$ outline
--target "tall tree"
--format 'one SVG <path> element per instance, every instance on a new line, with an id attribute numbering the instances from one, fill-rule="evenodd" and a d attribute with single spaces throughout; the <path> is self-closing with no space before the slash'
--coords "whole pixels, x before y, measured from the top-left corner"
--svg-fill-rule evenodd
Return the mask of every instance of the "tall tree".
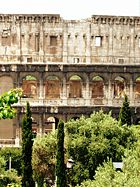
<path id="1" fill-rule="evenodd" d="M 51 183 L 54 183 L 55 179 L 55 169 L 56 151 L 56 146 L 57 138 L 56 140 L 57 131 L 53 131 L 43 136 L 38 136 L 34 141 L 33 147 L 32 162 L 33 171 L 34 175 L 33 175 L 38 184 L 38 187 L 43 187 L 43 186 L 44 178 L 47 185 L 47 187 L 52 186 Z"/>
<path id="2" fill-rule="evenodd" d="M 66 185 L 66 176 L 65 171 L 64 156 L 64 125 L 63 121 L 60 121 L 58 125 L 57 141 L 57 146 L 56 161 L 56 181 L 57 187 L 65 187 Z"/>
<path id="3" fill-rule="evenodd" d="M 128 99 L 127 95 L 125 95 L 124 101 L 122 106 L 120 110 L 119 116 L 119 120 L 121 124 L 121 125 L 128 124 L 126 125 L 131 125 L 131 112 Z"/>
<path id="4" fill-rule="evenodd" d="M 29 102 L 27 102 L 26 111 L 24 118 L 23 116 L 22 129 L 22 187 L 34 187 L 34 182 L 32 176 L 33 171 L 32 170 L 32 166 L 31 162 L 32 158 L 32 148 L 33 144 L 32 129 L 32 123 L 31 112 Z"/>

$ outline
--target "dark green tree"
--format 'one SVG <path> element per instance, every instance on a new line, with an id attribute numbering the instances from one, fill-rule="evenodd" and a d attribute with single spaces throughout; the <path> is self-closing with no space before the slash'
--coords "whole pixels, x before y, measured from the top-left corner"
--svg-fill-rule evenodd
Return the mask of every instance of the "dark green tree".
<path id="1" fill-rule="evenodd" d="M 131 110 L 129 104 L 128 98 L 126 94 L 124 100 L 124 101 L 122 106 L 120 110 L 119 116 L 119 120 L 121 124 L 121 125 L 128 124 L 126 125 L 131 125 Z"/>
<path id="2" fill-rule="evenodd" d="M 66 187 L 66 177 L 65 170 L 64 155 L 64 125 L 63 121 L 60 121 L 58 125 L 57 141 L 57 145 L 56 160 L 56 181 L 57 187 Z"/>
<path id="3" fill-rule="evenodd" d="M 33 144 L 32 129 L 32 123 L 31 112 L 29 102 L 27 102 L 26 111 L 24 118 L 23 116 L 22 127 L 22 187 L 34 187 L 34 182 L 32 176 L 33 171 L 32 170 L 32 166 L 31 162 L 32 158 L 32 148 Z"/>

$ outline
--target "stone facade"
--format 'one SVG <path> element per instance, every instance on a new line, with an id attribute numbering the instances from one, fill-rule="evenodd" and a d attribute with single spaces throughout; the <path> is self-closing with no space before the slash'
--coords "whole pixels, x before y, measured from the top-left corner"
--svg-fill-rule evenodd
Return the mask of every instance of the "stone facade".
<path id="1" fill-rule="evenodd" d="M 16 106 L 18 114 L 16 119 L 10 120 L 0 120 L 0 144 L 7 143 L 8 145 L 14 143 L 18 144 L 21 137 L 21 123 L 25 108 L 26 101 L 29 101 L 32 107 L 33 125 L 33 133 L 40 135 L 48 132 L 57 127 L 57 123 L 60 118 L 66 121 L 71 118 L 78 118 L 83 114 L 88 116 L 94 111 L 102 109 L 106 112 L 112 111 L 113 115 L 117 118 L 119 109 L 123 102 L 124 94 L 128 95 L 133 114 L 133 122 L 138 121 L 140 117 L 140 17 L 110 16 L 95 16 L 82 20 L 64 20 L 58 15 L 51 14 L 41 15 L 16 15 L 0 14 L 0 95 L 11 88 L 22 87 L 23 91 L 23 96 Z"/>

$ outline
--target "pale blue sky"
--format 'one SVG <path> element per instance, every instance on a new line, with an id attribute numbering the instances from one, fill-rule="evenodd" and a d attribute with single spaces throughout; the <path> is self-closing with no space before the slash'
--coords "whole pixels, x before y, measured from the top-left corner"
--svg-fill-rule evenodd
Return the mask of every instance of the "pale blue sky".
<path id="1" fill-rule="evenodd" d="M 52 14 L 56 13 L 60 14 L 62 18 L 69 19 L 82 19 L 90 17 L 92 15 L 113 15 L 120 16 L 118 15 L 135 16 L 140 16 L 140 0 L 0 0 L 0 13 L 33 13 Z"/>

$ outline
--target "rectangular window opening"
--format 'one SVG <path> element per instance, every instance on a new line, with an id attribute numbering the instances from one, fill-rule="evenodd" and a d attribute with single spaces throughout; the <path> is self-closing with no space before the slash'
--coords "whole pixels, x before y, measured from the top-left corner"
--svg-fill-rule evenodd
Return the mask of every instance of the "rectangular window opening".
<path id="1" fill-rule="evenodd" d="M 57 36 L 50 36 L 50 46 L 57 46 Z"/>
<path id="2" fill-rule="evenodd" d="M 95 45 L 96 47 L 100 47 L 102 44 L 102 37 L 100 36 L 96 36 L 95 39 Z"/>

